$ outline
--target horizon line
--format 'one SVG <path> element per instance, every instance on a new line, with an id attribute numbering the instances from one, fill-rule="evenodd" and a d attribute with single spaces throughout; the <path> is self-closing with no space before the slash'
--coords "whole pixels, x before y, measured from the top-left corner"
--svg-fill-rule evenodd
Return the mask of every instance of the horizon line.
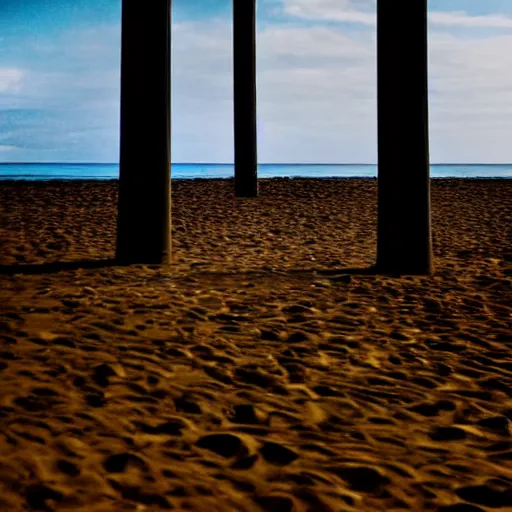
<path id="1" fill-rule="evenodd" d="M 288 162 L 278 163 L 280 162 L 261 162 L 256 165 L 307 166 L 373 166 L 377 167 L 378 163 L 333 163 L 311 162 L 306 163 Z M 119 162 L 0 162 L 0 165 L 119 165 Z M 481 162 L 459 162 L 455 163 L 441 162 L 430 163 L 431 166 L 483 166 L 493 166 L 512 165 L 512 162 L 491 163 Z M 229 163 L 223 162 L 171 162 L 171 165 L 217 165 L 234 166 L 233 162 Z"/>

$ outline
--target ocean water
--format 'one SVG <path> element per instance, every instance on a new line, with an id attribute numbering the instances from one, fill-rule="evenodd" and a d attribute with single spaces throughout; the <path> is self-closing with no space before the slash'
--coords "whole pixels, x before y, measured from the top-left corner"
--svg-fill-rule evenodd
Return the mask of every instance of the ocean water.
<path id="1" fill-rule="evenodd" d="M 118 179 L 119 175 L 119 164 L 113 164 L 22 163 L 0 163 L 0 180 L 53 180 L 57 179 L 76 180 L 95 180 Z M 258 176 L 262 178 L 283 177 L 301 177 L 316 178 L 339 177 L 377 177 L 377 169 L 376 165 L 352 164 L 333 165 L 329 164 L 259 164 L 258 169 Z M 438 178 L 454 177 L 459 178 L 512 178 L 512 164 L 460 164 L 454 165 L 436 164 L 431 166 L 431 178 Z M 228 178 L 233 177 L 235 167 L 231 164 L 183 164 L 177 163 L 171 165 L 171 175 L 173 179 L 218 178 Z"/>

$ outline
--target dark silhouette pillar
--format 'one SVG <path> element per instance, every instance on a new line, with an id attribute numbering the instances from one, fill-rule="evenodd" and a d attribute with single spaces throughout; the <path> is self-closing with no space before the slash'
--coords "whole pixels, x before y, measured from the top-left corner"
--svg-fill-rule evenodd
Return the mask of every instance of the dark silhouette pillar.
<path id="1" fill-rule="evenodd" d="M 427 0 L 377 0 L 378 112 L 378 234 L 376 270 L 380 273 L 415 274 L 429 274 L 433 271 L 430 213 L 430 187 L 428 119 Z"/>
<path id="2" fill-rule="evenodd" d="M 171 240 L 170 223 L 170 50 L 171 0 L 153 0 L 145 2 L 138 0 L 122 0 L 121 83 L 120 166 L 117 244 L 117 260 L 121 263 L 139 263 L 152 264 L 169 263 Z"/>
<path id="3" fill-rule="evenodd" d="M 233 53 L 234 95 L 234 134 L 235 194 L 239 197 L 254 197 L 258 195 L 257 171 L 257 132 L 256 109 L 256 0 L 233 0 Z"/>

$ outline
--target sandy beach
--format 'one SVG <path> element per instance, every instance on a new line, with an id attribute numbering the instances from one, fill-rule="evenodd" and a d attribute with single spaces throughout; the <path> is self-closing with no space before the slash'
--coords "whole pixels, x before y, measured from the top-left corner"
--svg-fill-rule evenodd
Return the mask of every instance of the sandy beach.
<path id="1" fill-rule="evenodd" d="M 512 510 L 512 180 L 441 179 L 432 181 L 432 220 L 436 274 L 430 277 L 376 276 L 366 271 L 375 262 L 377 185 L 376 179 L 261 179 L 258 199 L 235 199 L 232 180 L 172 181 L 172 266 L 114 266 L 118 182 L 0 182 L 0 511 L 139 511 L 256 512 L 407 511 L 471 512 Z"/>

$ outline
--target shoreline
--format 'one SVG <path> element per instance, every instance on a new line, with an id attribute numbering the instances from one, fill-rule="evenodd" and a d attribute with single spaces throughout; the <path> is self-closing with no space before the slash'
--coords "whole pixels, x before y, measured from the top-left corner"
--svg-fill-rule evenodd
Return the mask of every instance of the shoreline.
<path id="1" fill-rule="evenodd" d="M 0 177 L 0 183 L 25 182 L 33 183 L 34 182 L 61 182 L 65 183 L 72 182 L 94 183 L 99 182 L 118 182 L 120 178 L 104 178 L 88 179 L 80 178 L 72 179 L 50 178 L 45 179 L 41 178 L 31 180 L 29 179 L 12 179 Z M 364 180 L 377 181 L 379 177 L 358 176 L 336 177 L 321 176 L 315 177 L 298 177 L 266 177 L 258 178 L 258 181 L 277 180 Z M 507 181 L 512 179 L 512 177 L 496 177 L 429 177 L 436 182 L 447 181 L 456 181 L 460 180 L 467 181 L 498 181 L 500 180 Z M 213 177 L 179 178 L 171 178 L 172 181 L 234 181 L 234 177 L 226 178 L 221 177 L 217 178 Z"/>

